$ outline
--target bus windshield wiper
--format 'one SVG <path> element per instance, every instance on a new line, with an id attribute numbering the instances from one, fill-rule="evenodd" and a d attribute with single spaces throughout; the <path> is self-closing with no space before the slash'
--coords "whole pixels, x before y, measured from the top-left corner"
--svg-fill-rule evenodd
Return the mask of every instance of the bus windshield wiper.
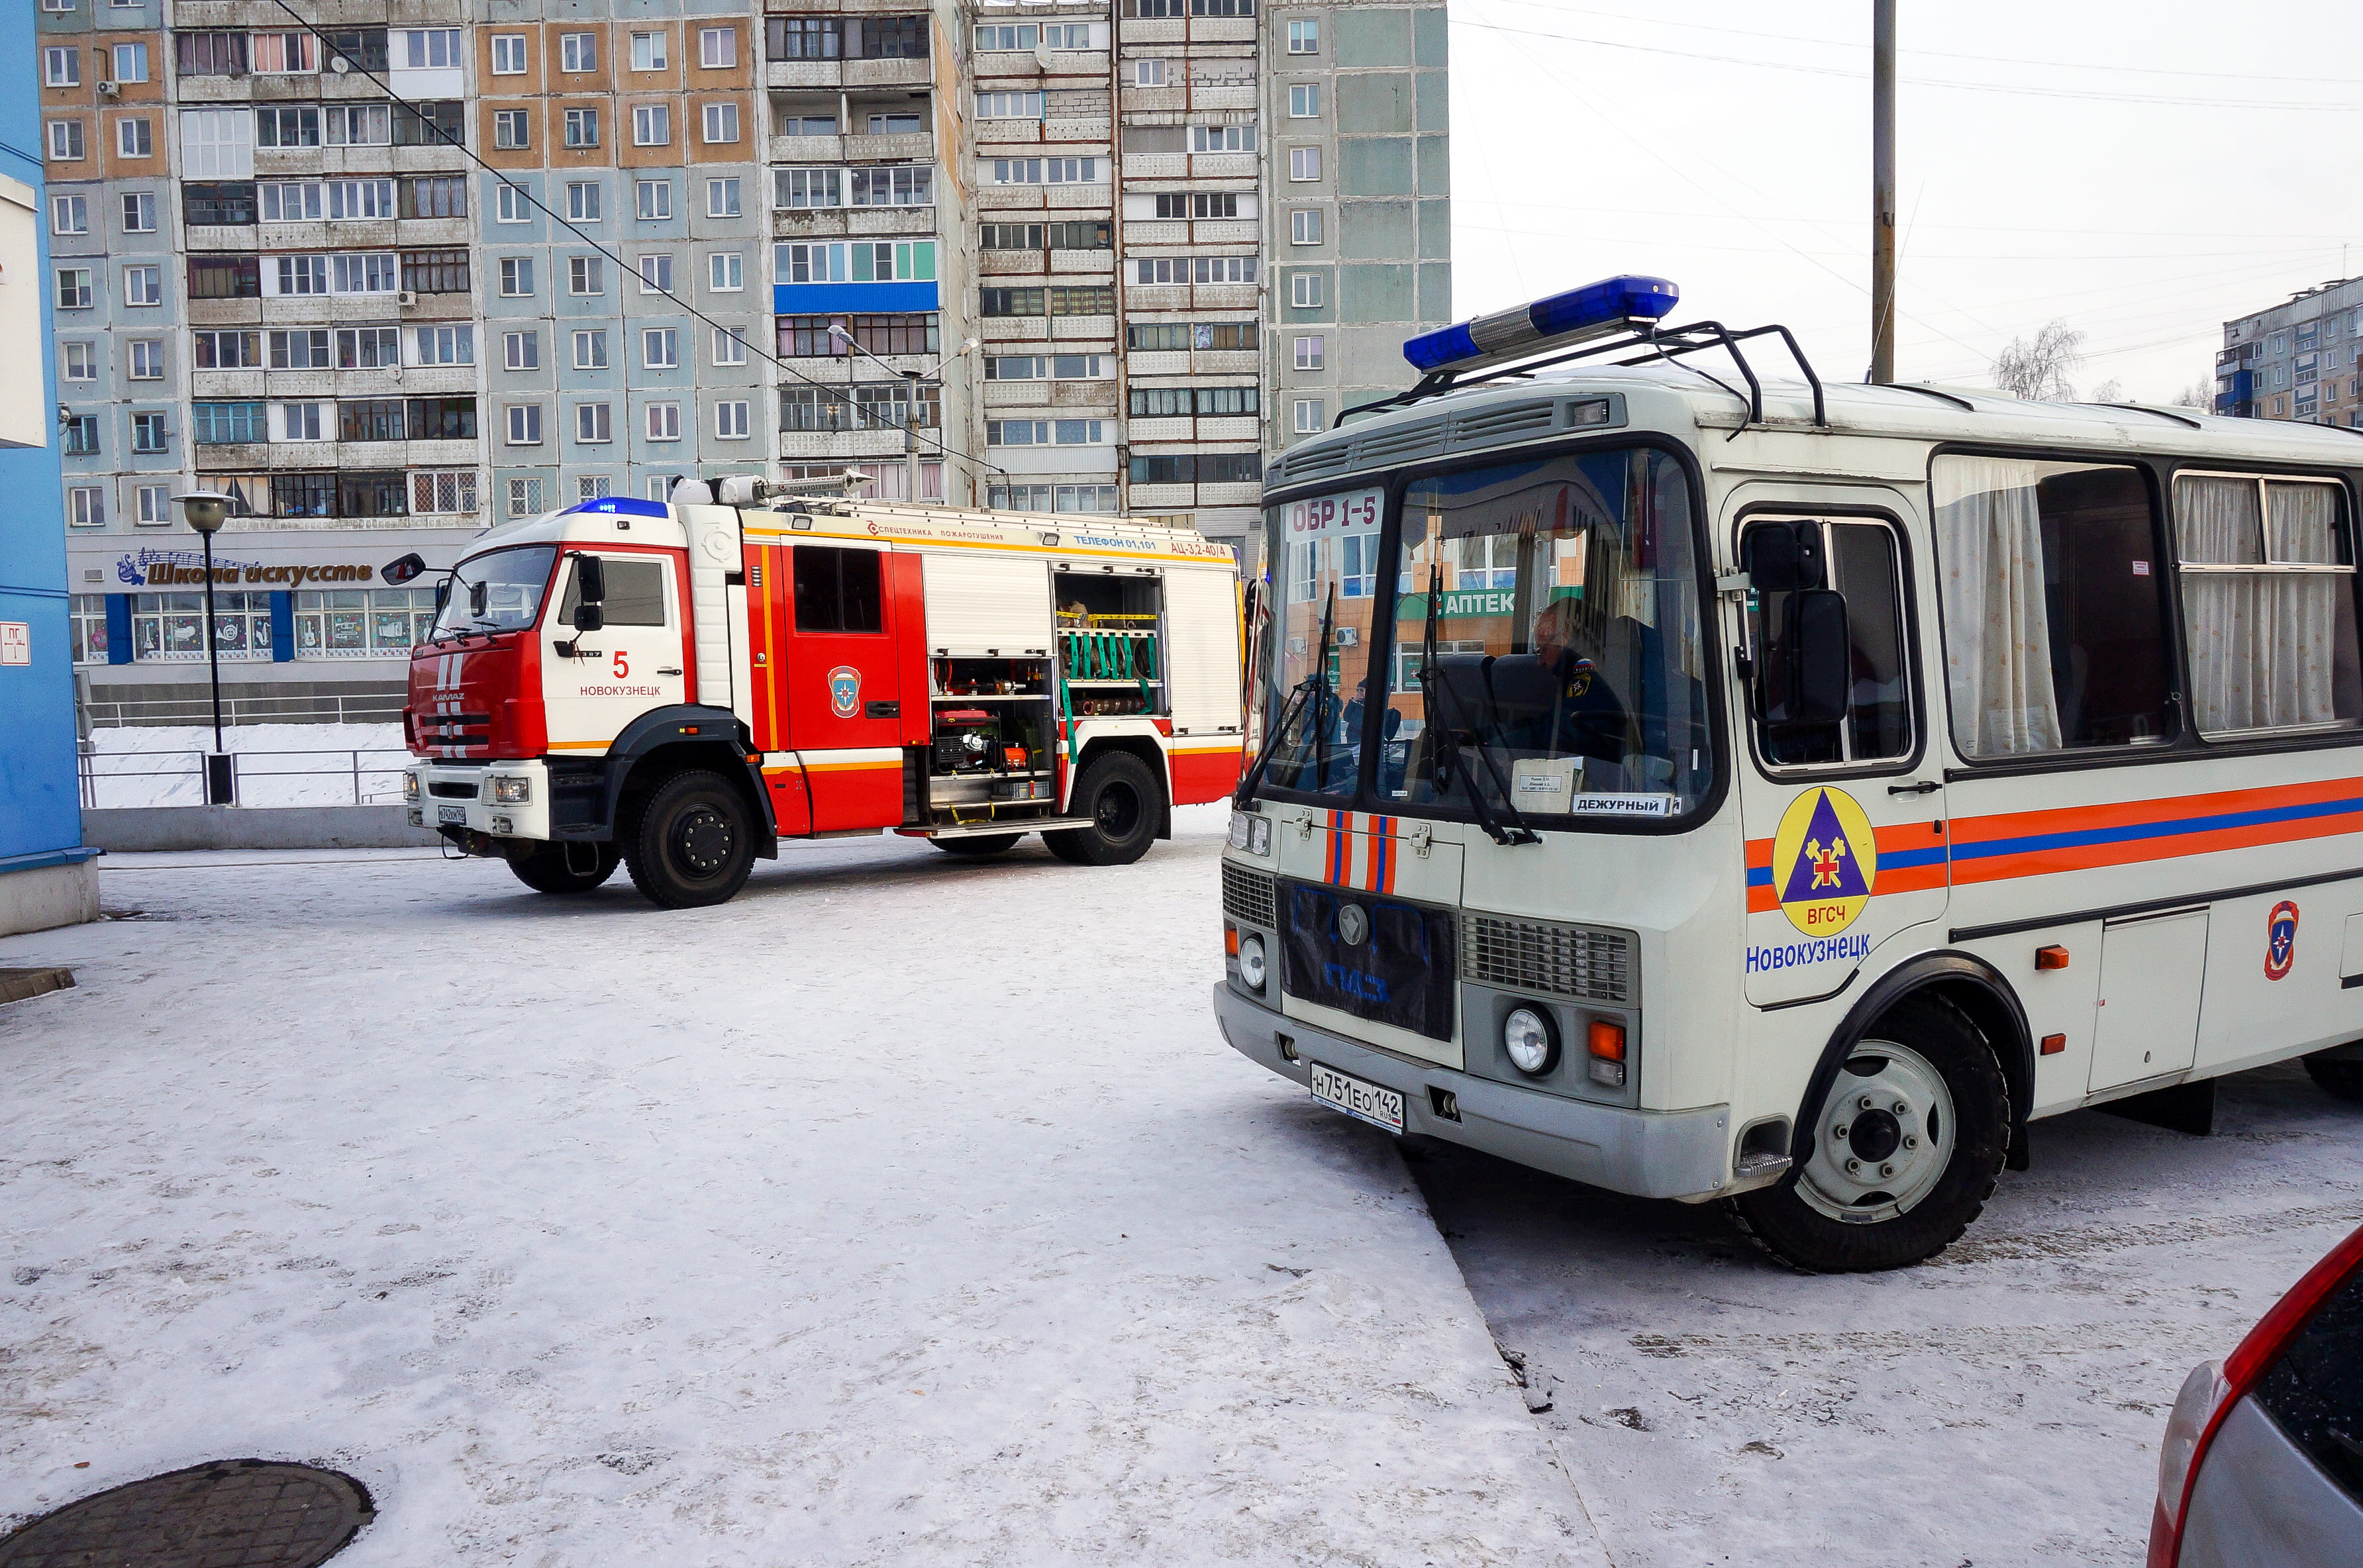
<path id="1" fill-rule="evenodd" d="M 1450 697 L 1448 738 L 1453 729 L 1469 732 L 1478 756 L 1502 794 L 1497 809 L 1467 768 L 1453 767 L 1474 805 L 1481 826 L 1498 845 L 1538 844 L 1542 842 L 1516 809 L 1508 784 L 1481 734 L 1470 728 L 1449 683 L 1441 679 L 1437 664 L 1436 633 L 1441 601 L 1438 569 L 1431 563 L 1423 644 L 1423 662 L 1419 677 L 1426 707 L 1433 714 L 1439 705 L 1436 699 L 1439 692 Z M 1431 769 L 1435 767 L 1436 748 L 1431 747 Z"/>
<path id="2" fill-rule="evenodd" d="M 1267 731 L 1263 745 L 1232 797 L 1235 809 L 1245 809 L 1253 800 L 1272 756 L 1309 698 L 1315 700 L 1327 692 L 1327 651 L 1331 641 L 1336 586 L 1332 584 L 1328 604 L 1325 611 L 1322 637 L 1314 671 L 1298 683 Z M 1315 790 L 1319 790 L 1326 769 L 1326 723 L 1315 736 Z"/>

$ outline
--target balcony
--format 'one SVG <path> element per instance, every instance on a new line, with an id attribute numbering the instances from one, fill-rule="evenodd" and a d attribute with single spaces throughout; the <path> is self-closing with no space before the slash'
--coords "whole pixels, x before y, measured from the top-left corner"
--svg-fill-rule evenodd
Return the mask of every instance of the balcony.
<path id="1" fill-rule="evenodd" d="M 787 462 L 834 459 L 870 460 L 904 455 L 904 437 L 899 430 L 825 432 L 782 431 L 777 433 L 777 456 Z M 941 437 L 940 430 L 925 429 L 924 434 Z M 924 439 L 919 445 L 932 452 Z"/>
<path id="2" fill-rule="evenodd" d="M 804 240 L 846 237 L 932 237 L 937 233 L 937 209 L 932 206 L 916 207 L 772 208 L 771 232 L 779 238 Z"/>
<path id="3" fill-rule="evenodd" d="M 935 138 L 931 132 L 875 135 L 846 135 L 838 138 L 843 146 L 845 161 L 851 162 L 932 161 L 935 157 Z"/>
<path id="4" fill-rule="evenodd" d="M 838 136 L 774 136 L 769 139 L 769 161 L 776 165 L 827 164 L 844 162 L 843 144 L 846 138 Z"/>

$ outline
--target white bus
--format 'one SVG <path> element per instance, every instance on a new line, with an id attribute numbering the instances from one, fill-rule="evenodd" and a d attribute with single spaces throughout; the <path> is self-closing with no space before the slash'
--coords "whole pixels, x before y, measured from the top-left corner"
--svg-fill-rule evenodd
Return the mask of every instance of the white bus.
<path id="1" fill-rule="evenodd" d="M 1659 327 L 1672 285 L 1625 278 L 1414 340 L 1405 352 L 1429 376 L 1412 394 L 1288 451 L 1270 473 L 1255 670 L 1257 761 L 1240 785 L 1223 871 L 1227 973 L 1214 1003 L 1229 1043 L 1344 1112 L 1630 1194 L 1726 1203 L 1744 1230 L 1785 1261 L 1822 1271 L 1896 1267 L 1934 1255 L 1974 1220 L 2005 1165 L 2023 1170 L 2028 1121 L 2099 1103 L 2203 1132 L 2216 1076 L 2297 1056 L 2332 1094 L 2363 1099 L 2363 674 L 2357 664 L 2356 534 L 2363 432 L 2124 405 L 2048 404 L 1932 386 L 1821 385 L 1781 328 Z M 1746 352 L 1785 341 L 1803 381 L 1760 379 Z"/>

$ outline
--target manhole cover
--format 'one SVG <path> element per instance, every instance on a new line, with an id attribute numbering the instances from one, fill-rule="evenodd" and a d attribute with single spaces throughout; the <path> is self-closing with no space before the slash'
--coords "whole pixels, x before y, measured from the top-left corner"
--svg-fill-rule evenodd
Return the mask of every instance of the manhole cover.
<path id="1" fill-rule="evenodd" d="M 0 1568 L 311 1568 L 335 1554 L 373 1514 L 365 1488 L 341 1473 L 250 1459 L 216 1462 L 128 1484 L 68 1505 L 0 1540 Z"/>

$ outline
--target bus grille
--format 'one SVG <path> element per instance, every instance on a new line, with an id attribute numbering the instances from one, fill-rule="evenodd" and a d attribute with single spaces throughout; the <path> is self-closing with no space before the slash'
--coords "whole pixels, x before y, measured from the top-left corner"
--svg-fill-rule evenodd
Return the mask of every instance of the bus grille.
<path id="1" fill-rule="evenodd" d="M 1464 919 L 1463 973 L 1466 979 L 1510 990 L 1535 991 L 1583 999 L 1624 1003 L 1631 999 L 1631 941 L 1626 935 L 1615 932 L 1512 919 L 1470 911 Z"/>
<path id="2" fill-rule="evenodd" d="M 1225 913 L 1236 923 L 1277 930 L 1274 879 L 1269 875 L 1254 871 L 1226 862 L 1222 867 Z"/>

